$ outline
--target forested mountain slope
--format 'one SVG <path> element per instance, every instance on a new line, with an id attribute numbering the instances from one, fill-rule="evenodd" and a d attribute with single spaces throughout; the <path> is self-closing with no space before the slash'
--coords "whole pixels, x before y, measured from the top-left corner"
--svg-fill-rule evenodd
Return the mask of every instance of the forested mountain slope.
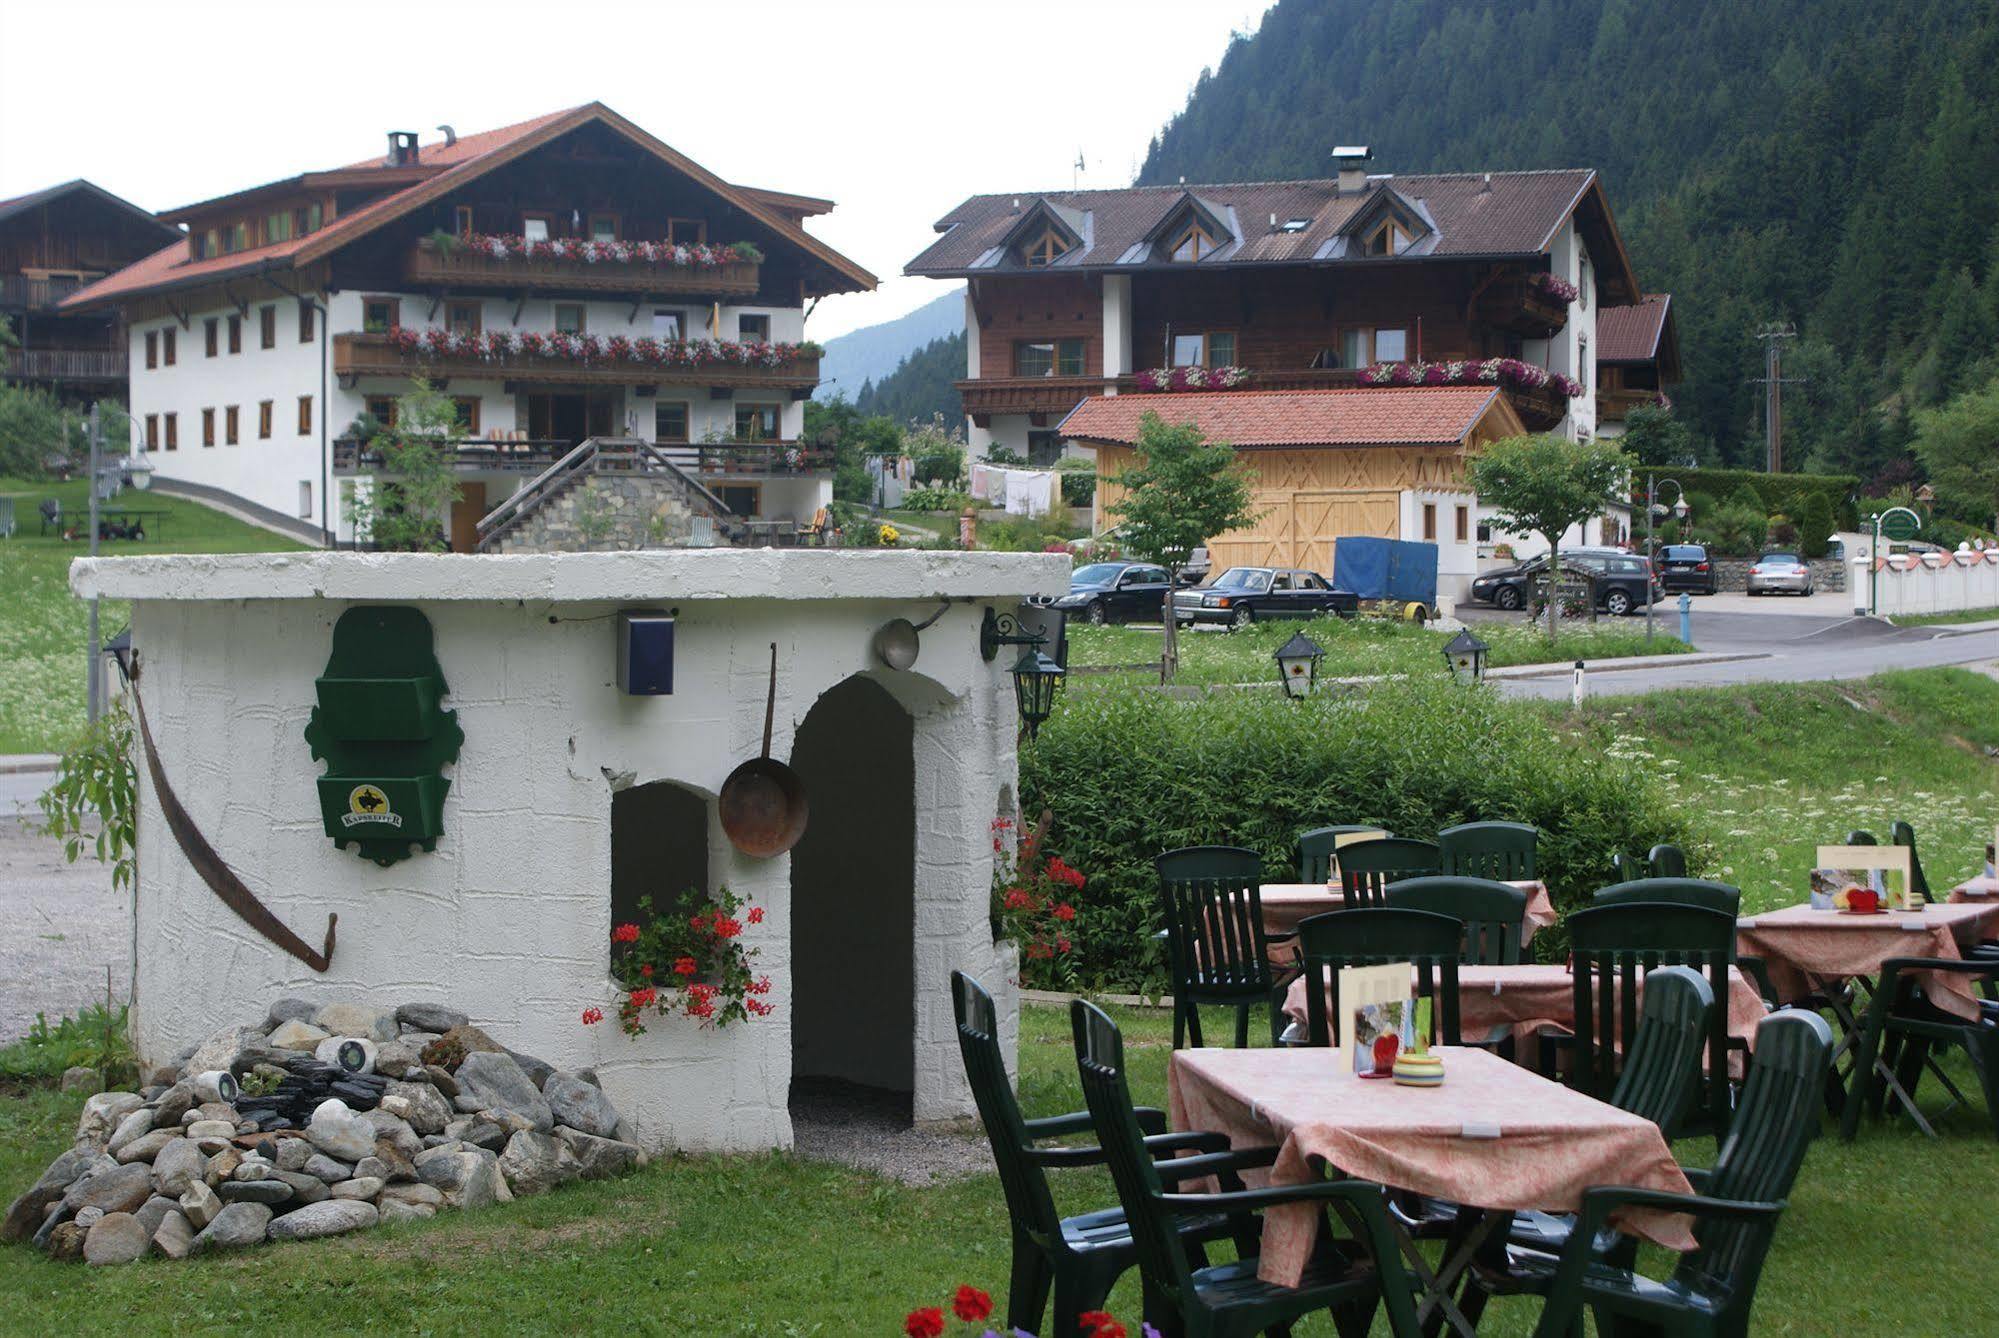
<path id="1" fill-rule="evenodd" d="M 1237 39 L 1151 146 L 1142 184 L 1326 176 L 1333 144 L 1370 143 L 1378 170 L 1404 172 L 1593 166 L 1601 171 L 1644 286 L 1673 293 L 1687 372 L 1676 402 L 1726 463 L 1761 464 L 1760 330 L 1772 320 L 1794 321 L 1800 334 L 1785 371 L 1807 381 L 1786 390 L 1787 462 L 1874 475 L 1903 456 L 1908 412 L 1989 377 L 1999 318 L 1999 6 L 1987 0 L 1512 0 L 1502 4 L 1417 0 L 1280 0 L 1250 39 Z"/>

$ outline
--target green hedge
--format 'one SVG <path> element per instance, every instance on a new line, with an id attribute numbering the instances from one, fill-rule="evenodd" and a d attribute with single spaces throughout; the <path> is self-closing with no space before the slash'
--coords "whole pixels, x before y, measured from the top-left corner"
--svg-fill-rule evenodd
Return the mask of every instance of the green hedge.
<path id="1" fill-rule="evenodd" d="M 1764 514 L 1782 513 L 1795 518 L 1803 513 L 1807 496 L 1822 495 L 1829 510 L 1842 529 L 1856 529 L 1857 521 L 1851 498 L 1857 493 L 1861 481 L 1852 475 L 1784 474 L 1773 475 L 1758 471 L 1692 468 L 1675 468 L 1669 475 L 1680 483 L 1688 494 L 1705 494 L 1711 498 L 1732 500 L 1743 487 L 1751 488 L 1761 500 Z M 1642 504 L 1643 472 L 1635 482 Z M 1696 525 L 1702 520 L 1696 503 Z"/>
<path id="2" fill-rule="evenodd" d="M 1551 732 L 1540 709 L 1446 683 L 1380 685 L 1361 695 L 1348 691 L 1296 703 L 1275 694 L 1222 692 L 1189 701 L 1154 692 L 1069 693 L 1020 758 L 1023 812 L 1054 811 L 1050 849 L 1087 875 L 1075 929 L 1079 980 L 1097 986 L 1161 985 L 1163 973 L 1150 933 L 1156 925 L 1154 856 L 1165 849 L 1194 844 L 1235 844 L 1260 851 L 1269 881 L 1294 881 L 1295 839 L 1301 830 L 1332 823 L 1376 823 L 1403 835 L 1427 837 L 1456 822 L 1488 818 L 1530 822 L 1542 829 L 1539 868 L 1559 906 L 1572 908 L 1610 880 L 1613 851 L 1641 852 L 1661 841 L 1687 844 L 1690 829 L 1636 762 L 1579 749 Z M 1534 940 L 1543 958 L 1560 959 L 1565 938 L 1552 930 Z"/>

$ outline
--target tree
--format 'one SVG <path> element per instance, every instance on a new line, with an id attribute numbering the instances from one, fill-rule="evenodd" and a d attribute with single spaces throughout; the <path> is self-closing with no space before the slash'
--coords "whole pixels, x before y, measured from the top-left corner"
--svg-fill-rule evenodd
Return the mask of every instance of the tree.
<path id="1" fill-rule="evenodd" d="M 1559 572 L 1559 543 L 1565 531 L 1603 513 L 1628 486 L 1633 461 L 1609 440 L 1574 442 L 1553 433 L 1509 438 L 1492 443 L 1470 462 L 1469 481 L 1480 501 L 1497 509 L 1496 524 L 1513 533 L 1541 532 L 1549 544 L 1548 632 L 1552 638 L 1560 605 L 1552 586 Z"/>
<path id="2" fill-rule="evenodd" d="M 419 380 L 397 402 L 394 423 L 375 432 L 369 444 L 382 461 L 366 488 L 356 488 L 346 507 L 357 532 L 365 532 L 379 548 L 394 550 L 445 551 L 444 523 L 460 494 L 452 457 L 462 429 L 454 402 L 427 382 Z"/>
<path id="3" fill-rule="evenodd" d="M 1231 444 L 1210 441 L 1193 423 L 1169 425 L 1154 411 L 1143 415 L 1131 463 L 1120 473 L 1106 480 L 1124 491 L 1107 509 L 1121 518 L 1120 541 L 1130 554 L 1167 567 L 1170 577 L 1162 611 L 1163 627 L 1162 679 L 1169 681 L 1177 670 L 1177 630 L 1172 608 L 1172 592 L 1193 551 L 1218 535 L 1253 524 L 1260 514 L 1251 507 L 1254 473 L 1239 462 Z"/>
<path id="4" fill-rule="evenodd" d="M 1635 407 L 1627 413 L 1625 434 L 1616 440 L 1641 465 L 1659 467 L 1685 467 L 1693 464 L 1696 452 L 1692 433 L 1681 419 L 1665 406 L 1647 404 Z"/>
<path id="5" fill-rule="evenodd" d="M 1956 503 L 1980 507 L 1982 514 L 1994 517 L 1994 528 L 1999 528 L 1999 377 L 1974 390 L 1965 392 L 1940 408 L 1918 413 L 1913 448 L 1926 470 L 1933 486 Z"/>
<path id="6" fill-rule="evenodd" d="M 881 415 L 866 415 L 839 393 L 828 401 L 806 401 L 804 416 L 804 437 L 809 443 L 832 450 L 834 458 L 834 499 L 853 502 L 872 501 L 875 486 L 866 466 L 870 455 L 894 455 L 900 451 L 900 435 L 893 421 Z"/>

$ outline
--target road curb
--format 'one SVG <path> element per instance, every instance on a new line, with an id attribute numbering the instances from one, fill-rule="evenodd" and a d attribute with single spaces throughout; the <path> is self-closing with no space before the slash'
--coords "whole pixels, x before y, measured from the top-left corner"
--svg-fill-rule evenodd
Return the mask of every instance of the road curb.
<path id="1" fill-rule="evenodd" d="M 25 755 L 0 755 L 0 775 L 53 772 L 59 768 L 60 758 L 54 755 L 29 754 Z"/>
<path id="2" fill-rule="evenodd" d="M 1773 658 L 1773 652 L 1746 651 L 1740 652 L 1690 653 L 1677 655 L 1621 657 L 1595 661 L 1584 659 L 1584 665 L 1589 675 L 1671 667 L 1690 667 L 1702 665 Z M 1566 676 L 1574 672 L 1574 661 L 1488 669 L 1485 676 L 1489 680 L 1521 679 Z"/>

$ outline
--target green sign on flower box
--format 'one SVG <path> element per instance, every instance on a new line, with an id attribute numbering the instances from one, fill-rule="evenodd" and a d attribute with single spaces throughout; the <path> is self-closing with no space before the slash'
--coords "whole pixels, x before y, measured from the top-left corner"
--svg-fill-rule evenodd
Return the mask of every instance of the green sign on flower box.
<path id="1" fill-rule="evenodd" d="M 416 848 L 432 851 L 443 832 L 444 801 L 450 783 L 440 770 L 457 759 L 464 735 L 454 712 L 440 708 L 448 689 L 433 650 L 433 629 L 421 610 L 405 606 L 356 606 L 343 613 L 334 626 L 332 652 L 315 688 L 318 704 L 304 733 L 314 756 L 329 765 L 316 781 L 324 829 L 335 844 L 384 866 L 409 857 Z"/>

